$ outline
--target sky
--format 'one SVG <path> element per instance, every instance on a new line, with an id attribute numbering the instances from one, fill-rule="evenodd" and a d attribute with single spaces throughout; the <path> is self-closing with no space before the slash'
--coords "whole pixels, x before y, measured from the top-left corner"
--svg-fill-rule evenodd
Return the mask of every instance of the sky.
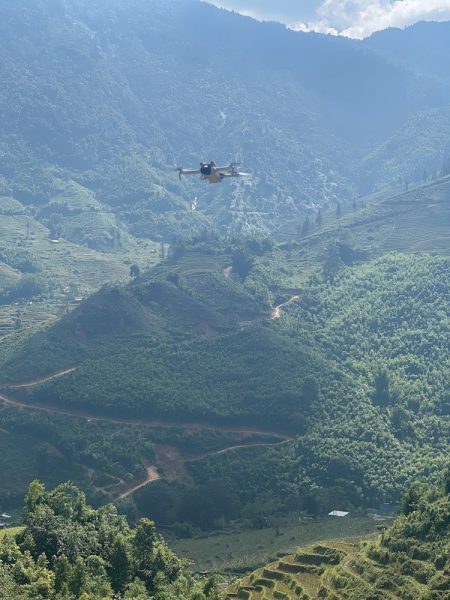
<path id="1" fill-rule="evenodd" d="M 450 21 L 450 0 L 205 0 L 210 3 L 223 8 L 234 10 L 257 19 L 278 21 L 285 24 L 293 29 L 305 31 L 314 31 L 361 39 L 370 36 L 373 32 L 391 27 L 404 27 L 419 21 Z"/>

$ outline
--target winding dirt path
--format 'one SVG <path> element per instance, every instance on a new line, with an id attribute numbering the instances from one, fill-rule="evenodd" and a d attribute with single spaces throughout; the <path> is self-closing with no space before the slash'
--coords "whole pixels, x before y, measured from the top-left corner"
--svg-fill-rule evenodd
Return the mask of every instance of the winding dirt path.
<path id="1" fill-rule="evenodd" d="M 254 428 L 243 426 L 237 426 L 222 424 L 203 423 L 197 421 L 187 422 L 158 419 L 143 419 L 120 417 L 115 417 L 91 413 L 85 410 L 67 409 L 63 409 L 52 405 L 36 404 L 29 404 L 6 395 L 5 393 L 0 393 L 0 401 L 7 405 L 26 410 L 42 412 L 85 419 L 89 422 L 94 421 L 104 421 L 119 424 L 126 424 L 139 427 L 158 428 L 165 428 L 186 429 L 192 431 L 208 430 L 211 431 L 222 431 L 228 433 L 235 433 L 251 435 L 265 435 L 278 438 L 281 441 L 289 441 L 292 437 L 283 433 L 267 430 L 260 428 Z"/>
<path id="2" fill-rule="evenodd" d="M 274 307 L 274 308 L 271 313 L 270 319 L 273 320 L 277 320 L 281 318 L 282 313 L 282 309 L 289 304 L 300 299 L 300 295 L 293 295 L 286 301 Z"/>
<path id="3" fill-rule="evenodd" d="M 186 463 L 196 461 L 235 450 L 260 447 L 275 447 L 290 442 L 293 438 L 283 433 L 270 431 L 261 428 L 197 422 L 185 422 L 156 419 L 121 418 L 94 414 L 85 410 L 65 409 L 53 405 L 39 404 L 30 404 L 19 400 L 4 392 L 0 396 L 0 402 L 20 410 L 26 410 L 85 419 L 88 423 L 92 421 L 102 421 L 139 427 L 184 429 L 192 432 L 206 430 L 236 434 L 240 436 L 263 435 L 277 439 L 278 441 L 259 442 L 239 443 L 211 452 L 195 455 L 182 455 L 176 447 L 159 444 L 155 446 L 156 456 L 156 464 L 147 467 L 147 475 L 145 479 L 137 484 L 133 483 L 129 488 L 117 495 L 117 499 L 128 497 L 143 487 L 162 478 L 157 468 L 162 468 L 165 478 L 175 480 L 187 480 L 189 475 L 186 469 Z M 3 389 L 10 390 L 24 388 L 31 388 L 74 372 L 77 367 L 71 367 L 45 377 L 16 384 L 3 384 Z M 289 300 L 281 306 L 297 298 L 298 296 Z"/>
<path id="4" fill-rule="evenodd" d="M 51 375 L 36 379 L 25 382 L 14 384 L 4 384 L 3 387 L 7 387 L 9 389 L 13 389 L 33 387 L 59 378 L 76 371 L 78 367 L 71 367 L 57 372 Z"/>
<path id="5" fill-rule="evenodd" d="M 116 499 L 122 499 L 130 496 L 140 489 L 149 484 L 160 479 L 160 474 L 159 474 L 156 466 L 152 465 L 152 466 L 147 467 L 147 475 L 145 479 L 140 483 L 131 487 L 124 492 L 122 494 L 118 495 Z"/>
<path id="6" fill-rule="evenodd" d="M 288 441 L 292 438 L 286 434 L 255 427 L 237 426 L 195 421 L 189 422 L 160 419 L 144 419 L 121 417 L 114 417 L 106 415 L 100 415 L 81 409 L 61 408 L 57 406 L 42 403 L 36 404 L 30 404 L 15 398 L 4 391 L 0 393 L 0 402 L 21 409 L 86 419 L 88 421 L 105 421 L 120 424 L 128 424 L 134 426 L 142 426 L 152 428 L 168 428 L 187 429 L 193 431 L 203 430 L 218 431 L 248 435 L 265 435 L 277 438 L 281 441 Z M 41 378 L 14 384 L 0 383 L 0 389 L 9 390 L 24 388 L 31 388 L 56 379 L 76 371 L 78 367 L 71 367 Z"/>

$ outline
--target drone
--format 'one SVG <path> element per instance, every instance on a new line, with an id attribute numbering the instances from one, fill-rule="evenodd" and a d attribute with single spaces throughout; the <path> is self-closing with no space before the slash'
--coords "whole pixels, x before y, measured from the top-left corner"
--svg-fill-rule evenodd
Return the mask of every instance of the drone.
<path id="1" fill-rule="evenodd" d="M 226 177 L 233 177 L 250 176 L 250 173 L 240 172 L 237 168 L 237 163 L 230 163 L 230 165 L 221 167 L 216 166 L 215 161 L 207 163 L 200 162 L 200 169 L 190 169 L 176 168 L 180 181 L 181 179 L 181 175 L 200 175 L 201 180 L 206 180 L 210 183 L 221 183 Z"/>

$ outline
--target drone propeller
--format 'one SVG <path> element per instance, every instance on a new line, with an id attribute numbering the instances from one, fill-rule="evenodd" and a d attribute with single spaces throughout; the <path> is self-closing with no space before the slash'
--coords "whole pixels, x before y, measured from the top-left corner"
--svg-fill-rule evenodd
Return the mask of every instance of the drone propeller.
<path id="1" fill-rule="evenodd" d="M 181 181 L 181 177 L 183 170 L 183 169 L 179 167 L 175 167 L 172 169 L 178 173 L 179 180 Z"/>

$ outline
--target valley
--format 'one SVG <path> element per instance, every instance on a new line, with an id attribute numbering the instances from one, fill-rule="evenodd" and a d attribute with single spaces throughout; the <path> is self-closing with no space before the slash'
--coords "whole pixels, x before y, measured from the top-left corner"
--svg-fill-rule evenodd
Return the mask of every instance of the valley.
<path id="1" fill-rule="evenodd" d="M 3 0 L 0 11 L 0 401 L 0 600 L 385 600 L 445 600 L 449 597 L 450 309 L 450 22 L 420 22 L 403 29 L 389 28 L 362 40 L 288 28 L 280 23 L 261 21 L 196 0 L 34 0 L 25 4 Z M 211 160 L 239 166 L 247 177 L 227 177 L 213 186 L 196 177 L 179 177 L 181 170 Z"/>

